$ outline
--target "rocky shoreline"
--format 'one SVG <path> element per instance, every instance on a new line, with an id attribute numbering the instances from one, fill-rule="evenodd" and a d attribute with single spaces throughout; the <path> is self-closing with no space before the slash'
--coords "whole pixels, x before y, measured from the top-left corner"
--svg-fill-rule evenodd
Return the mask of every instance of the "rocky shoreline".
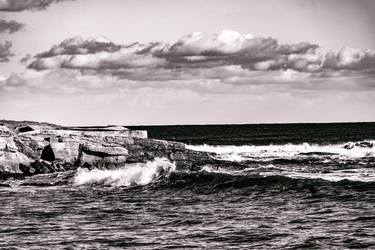
<path id="1" fill-rule="evenodd" d="M 6 179 L 10 177 L 21 177 L 60 172 L 85 168 L 113 169 L 128 163 L 144 163 L 160 157 L 166 158 L 170 161 L 175 163 L 178 170 L 186 170 L 195 171 L 200 170 L 202 166 L 211 165 L 219 166 L 230 164 L 228 162 L 217 160 L 214 154 L 186 149 L 183 143 L 159 140 L 147 138 L 147 131 L 131 130 L 124 127 L 115 126 L 95 127 L 64 127 L 52 124 L 43 123 L 10 121 L 2 120 L 0 124 L 0 179 Z"/>

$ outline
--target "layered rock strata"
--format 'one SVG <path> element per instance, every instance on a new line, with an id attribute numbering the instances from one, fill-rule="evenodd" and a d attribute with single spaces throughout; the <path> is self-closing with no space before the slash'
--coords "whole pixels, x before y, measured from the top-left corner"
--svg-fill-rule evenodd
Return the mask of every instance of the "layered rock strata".
<path id="1" fill-rule="evenodd" d="M 122 166 L 127 163 L 147 162 L 159 157 L 164 157 L 175 163 L 178 169 L 197 170 L 201 167 L 208 164 L 226 164 L 216 160 L 213 154 L 188 150 L 183 143 L 149 139 L 146 131 L 132 131 L 122 127 L 94 127 L 86 128 L 82 127 L 68 128 L 51 125 L 38 125 L 25 123 L 17 124 L 7 121 L 0 126 L 0 178 L 6 178 L 10 176 L 24 176 L 73 170 L 79 167 L 108 169 Z"/>

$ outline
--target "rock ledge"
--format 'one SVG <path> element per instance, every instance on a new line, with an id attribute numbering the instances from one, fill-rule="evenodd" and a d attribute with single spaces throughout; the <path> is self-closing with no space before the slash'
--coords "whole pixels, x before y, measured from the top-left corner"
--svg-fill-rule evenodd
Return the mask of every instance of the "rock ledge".
<path id="1" fill-rule="evenodd" d="M 9 177 L 26 176 L 72 170 L 82 167 L 91 169 L 96 168 L 106 169 L 115 168 L 126 163 L 146 162 L 159 157 L 164 157 L 176 163 L 177 169 L 198 170 L 204 165 L 219 163 L 214 154 L 194 151 L 185 148 L 185 144 L 176 142 L 151 139 L 147 138 L 147 131 L 138 130 L 132 130 L 119 126 L 97 127 L 62 127 L 57 125 L 28 122 L 0 121 L 0 178 L 4 179 Z"/>

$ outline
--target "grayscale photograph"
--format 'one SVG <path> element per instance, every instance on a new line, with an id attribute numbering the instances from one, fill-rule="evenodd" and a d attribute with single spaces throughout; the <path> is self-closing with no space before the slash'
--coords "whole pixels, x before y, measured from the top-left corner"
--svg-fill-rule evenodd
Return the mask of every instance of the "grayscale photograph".
<path id="1" fill-rule="evenodd" d="M 0 249 L 156 249 L 375 249 L 375 0 L 0 0 Z"/>

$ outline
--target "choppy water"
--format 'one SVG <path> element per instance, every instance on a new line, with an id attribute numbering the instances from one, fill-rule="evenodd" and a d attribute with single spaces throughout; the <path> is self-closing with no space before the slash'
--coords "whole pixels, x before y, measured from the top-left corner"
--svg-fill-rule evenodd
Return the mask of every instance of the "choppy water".
<path id="1" fill-rule="evenodd" d="M 353 248 L 375 249 L 375 123 L 357 124 L 313 125 L 315 132 L 311 132 L 311 125 L 277 125 L 277 129 L 272 130 L 272 125 L 243 125 L 235 130 L 230 126 L 204 126 L 207 142 L 186 146 L 195 150 L 216 152 L 218 158 L 243 163 L 243 169 L 220 168 L 208 165 L 198 172 L 176 171 L 174 164 L 163 158 L 145 164 L 130 164 L 115 170 L 86 170 L 33 177 L 23 180 L 11 180 L 3 183 L 4 187 L 0 187 L 0 247 L 7 249 L 13 247 L 32 249 L 86 248 L 109 249 L 137 248 L 142 249 L 183 248 L 212 248 L 292 249 L 305 248 L 338 249 Z M 184 142 L 195 141 L 202 131 L 182 126 L 178 127 L 156 127 L 148 128 L 152 137 L 164 139 L 163 134 L 174 129 L 175 139 Z M 230 144 L 220 142 L 220 133 L 225 134 L 224 141 Z M 229 142 L 228 130 L 233 132 Z M 257 136 L 257 143 L 250 142 Z M 297 127 L 294 134 L 290 129 Z"/>

